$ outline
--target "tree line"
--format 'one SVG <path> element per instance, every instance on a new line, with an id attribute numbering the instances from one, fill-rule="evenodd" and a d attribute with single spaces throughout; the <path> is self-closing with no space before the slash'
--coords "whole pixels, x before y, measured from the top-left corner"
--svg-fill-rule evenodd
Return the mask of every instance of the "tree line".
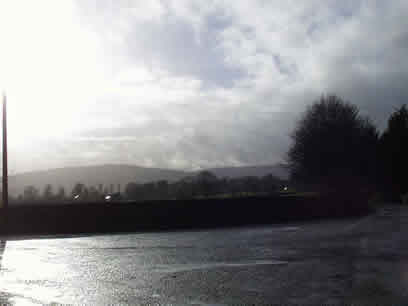
<path id="1" fill-rule="evenodd" d="M 56 190 L 52 184 L 47 184 L 41 192 L 36 186 L 31 185 L 24 187 L 23 193 L 16 198 L 11 198 L 10 201 L 25 202 L 33 202 L 38 201 L 47 202 L 64 201 L 77 200 L 81 200 L 95 201 L 104 200 L 106 195 L 114 194 L 113 189 L 114 191 L 113 184 L 104 187 L 101 183 L 97 186 L 86 186 L 85 184 L 78 182 L 73 187 L 71 191 L 67 192 L 63 186 L 59 186 Z"/>
<path id="2" fill-rule="evenodd" d="M 123 192 L 121 193 L 114 189 L 112 184 L 109 188 L 101 185 L 95 186 L 88 186 L 78 182 L 68 194 L 63 187 L 59 187 L 55 192 L 52 184 L 47 184 L 41 193 L 35 186 L 26 186 L 22 194 L 11 201 L 24 202 L 54 202 L 83 201 L 96 202 L 110 200 L 133 200 L 137 201 L 156 200 L 195 199 L 213 197 L 237 197 L 242 196 L 268 194 L 276 192 L 280 190 L 286 185 L 285 181 L 272 175 L 267 175 L 263 177 L 250 176 L 238 178 L 219 178 L 209 171 L 202 171 L 196 175 L 187 177 L 175 182 L 170 182 L 166 180 L 162 180 L 145 183 L 130 182 L 125 187 Z"/>
<path id="3" fill-rule="evenodd" d="M 268 194 L 273 193 L 283 188 L 286 182 L 272 175 L 268 175 L 261 177 L 250 176 L 238 178 L 219 178 L 209 171 L 201 171 L 198 175 L 187 177 L 176 182 L 172 183 L 165 181 L 161 181 L 143 184 L 134 183 L 130 183 L 126 186 L 125 193 L 126 197 L 130 199 L 145 200 L 168 199 L 186 199 L 216 197 L 235 197 L 253 195 Z"/>

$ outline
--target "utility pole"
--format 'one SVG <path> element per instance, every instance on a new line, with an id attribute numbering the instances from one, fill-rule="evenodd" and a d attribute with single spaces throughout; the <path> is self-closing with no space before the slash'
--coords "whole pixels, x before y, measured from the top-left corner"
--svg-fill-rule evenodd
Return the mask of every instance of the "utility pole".
<path id="1" fill-rule="evenodd" d="M 7 95 L 3 94 L 3 163 L 2 184 L 2 192 L 3 208 L 7 209 L 8 207 L 8 169 L 7 150 L 7 107 L 6 102 L 7 104 L 6 96 Z"/>

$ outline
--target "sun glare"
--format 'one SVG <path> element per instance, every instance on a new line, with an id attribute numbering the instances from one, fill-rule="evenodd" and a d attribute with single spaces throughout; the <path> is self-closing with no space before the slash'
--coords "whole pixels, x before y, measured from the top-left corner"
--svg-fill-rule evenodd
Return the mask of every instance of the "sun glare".
<path id="1" fill-rule="evenodd" d="M 102 68 L 100 64 L 100 50 L 96 36 L 92 32 L 84 30 L 73 3 L 69 1 L 0 1 L 0 88 L 7 92 L 8 102 L 9 126 L 10 140 L 11 144 L 24 142 L 26 137 L 43 138 L 64 136 L 67 132 L 77 129 L 80 124 L 77 120 L 78 114 L 84 111 L 95 97 L 96 89 L 101 84 Z"/>

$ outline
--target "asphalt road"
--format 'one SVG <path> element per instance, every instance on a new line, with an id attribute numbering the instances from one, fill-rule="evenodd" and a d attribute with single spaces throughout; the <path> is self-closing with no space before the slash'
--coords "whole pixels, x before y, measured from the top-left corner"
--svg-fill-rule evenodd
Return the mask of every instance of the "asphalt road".
<path id="1" fill-rule="evenodd" d="M 245 304 L 322 304 L 340 305 L 346 302 L 370 303 L 374 301 L 408 302 L 408 243 L 406 234 L 408 229 L 408 209 L 397 207 L 392 209 L 382 210 L 375 215 L 359 219 L 253 227 L 198 231 L 109 235 L 78 237 L 46 237 L 33 239 L 3 240 L 0 246 L 1 261 L 0 278 L 0 302 L 12 304 L 46 304 L 53 303 L 76 304 L 136 304 L 150 303 L 200 305 Z"/>

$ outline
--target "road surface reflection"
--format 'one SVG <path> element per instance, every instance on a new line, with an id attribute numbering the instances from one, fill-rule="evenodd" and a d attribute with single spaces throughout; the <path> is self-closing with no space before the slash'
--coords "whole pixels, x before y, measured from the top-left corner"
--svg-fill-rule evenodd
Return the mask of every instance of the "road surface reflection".
<path id="1" fill-rule="evenodd" d="M 346 293 L 350 291 L 350 273 L 356 273 L 356 253 L 364 257 L 367 251 L 372 257 L 382 240 L 370 240 L 364 244 L 358 229 L 366 223 L 353 220 L 271 226 L 183 232 L 125 234 L 92 236 L 12 240 L 0 240 L 0 304 L 48 304 L 52 303 L 73 304 L 155 304 L 159 303 L 186 304 L 235 304 L 297 303 L 301 301 L 313 304 L 343 304 Z M 388 221 L 383 225 L 368 227 L 384 233 L 393 223 Z M 389 239 L 384 239 L 384 245 Z"/>

